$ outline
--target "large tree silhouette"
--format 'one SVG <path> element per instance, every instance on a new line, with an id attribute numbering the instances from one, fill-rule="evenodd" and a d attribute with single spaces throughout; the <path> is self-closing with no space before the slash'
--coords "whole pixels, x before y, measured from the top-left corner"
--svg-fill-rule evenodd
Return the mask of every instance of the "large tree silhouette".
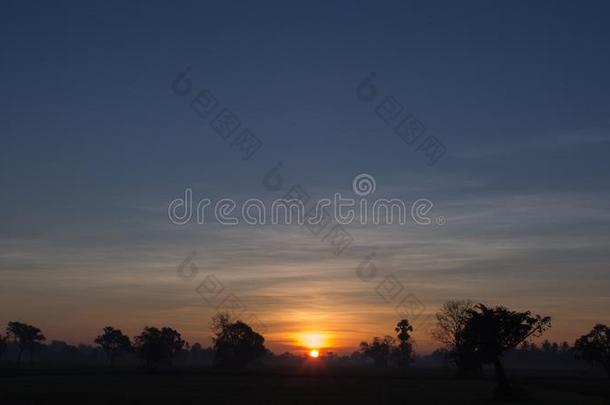
<path id="1" fill-rule="evenodd" d="M 551 317 L 532 316 L 530 311 L 522 312 L 513 311 L 501 306 L 491 308 L 479 303 L 475 308 L 468 311 L 468 318 L 460 338 L 467 344 L 472 346 L 479 355 L 482 362 L 493 364 L 498 382 L 497 395 L 503 397 L 511 396 L 513 392 L 505 373 L 501 358 L 504 352 L 515 347 L 531 337 L 540 336 L 550 325 Z"/>
<path id="2" fill-rule="evenodd" d="M 378 337 L 374 337 L 370 343 L 364 341 L 360 343 L 360 351 L 363 356 L 370 358 L 374 361 L 375 366 L 380 367 L 387 367 L 387 363 L 389 355 L 394 347 L 395 341 L 393 337 L 389 336 L 385 336 L 383 339 Z"/>
<path id="3" fill-rule="evenodd" d="M 164 327 L 160 329 L 155 327 L 145 327 L 141 333 L 134 338 L 136 349 L 141 358 L 146 362 L 147 368 L 151 369 L 163 362 L 171 363 L 172 359 L 179 351 L 183 349 L 186 343 L 178 332 L 172 328 Z"/>
<path id="4" fill-rule="evenodd" d="M 12 338 L 14 342 L 18 345 L 18 365 L 21 361 L 22 355 L 25 351 L 29 352 L 31 360 L 34 349 L 37 343 L 46 340 L 40 329 L 29 324 L 18 322 L 9 322 L 6 330 L 8 336 Z"/>
<path id="5" fill-rule="evenodd" d="M 214 345 L 214 366 L 222 368 L 241 368 L 264 355 L 267 351 L 264 345 L 264 337 L 256 332 L 248 325 L 240 320 L 232 321 L 229 315 L 222 313 L 215 316 L 212 320 L 212 329 L 216 335 L 213 339 Z"/>
<path id="6" fill-rule="evenodd" d="M 410 332 L 413 332 L 413 327 L 409 323 L 408 319 L 402 319 L 396 324 L 395 331 L 397 334 L 398 344 L 396 348 L 396 353 L 398 360 L 398 365 L 402 367 L 408 366 L 412 361 L 412 352 L 413 352 Z"/>
<path id="7" fill-rule="evenodd" d="M 473 345 L 463 340 L 463 331 L 469 316 L 469 311 L 473 309 L 476 304 L 470 300 L 451 300 L 444 303 L 440 311 L 436 313 L 437 324 L 435 328 L 432 332 L 432 336 L 444 345 L 450 360 L 455 364 L 458 369 L 458 373 L 462 376 L 474 376 L 482 374 L 481 362 L 477 354 Z"/>
<path id="8" fill-rule="evenodd" d="M 610 377 L 610 329 L 608 326 L 601 324 L 596 324 L 593 328 L 587 335 L 584 335 L 575 341 L 574 348 L 577 354 L 577 356 L 590 363 L 596 365 L 601 366 Z"/>
<path id="9" fill-rule="evenodd" d="M 111 365 L 114 363 L 115 358 L 133 350 L 129 337 L 123 334 L 121 330 L 108 326 L 103 329 L 103 334 L 97 336 L 94 342 L 99 345 L 106 355 Z"/>

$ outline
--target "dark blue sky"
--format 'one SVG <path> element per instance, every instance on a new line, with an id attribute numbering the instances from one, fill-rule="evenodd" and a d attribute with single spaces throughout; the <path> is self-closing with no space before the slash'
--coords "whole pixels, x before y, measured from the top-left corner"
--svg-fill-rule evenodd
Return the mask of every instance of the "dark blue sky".
<path id="1" fill-rule="evenodd" d="M 166 205 L 190 186 L 197 197 L 269 198 L 260 180 L 279 160 L 288 184 L 300 183 L 314 196 L 350 191 L 352 178 L 360 172 L 375 175 L 380 195 L 431 199 L 448 224 L 435 230 L 369 228 L 354 230 L 359 250 L 384 250 L 386 271 L 409 281 L 430 313 L 445 299 L 463 297 L 520 305 L 559 317 L 556 336 L 570 338 L 567 322 L 576 320 L 584 327 L 608 313 L 610 277 L 607 270 L 610 214 L 608 202 L 610 135 L 610 2 L 305 2 L 301 4 L 282 2 L 183 2 L 171 5 L 160 2 L 37 2 L 3 1 L 0 13 L 0 182 L 3 191 L 0 198 L 0 320 L 18 317 L 41 323 L 61 338 L 86 340 L 103 323 L 119 317 L 126 305 L 139 308 L 124 317 L 127 330 L 155 320 L 177 323 L 198 339 L 205 333 L 191 324 L 194 316 L 206 317 L 213 310 L 198 305 L 192 287 L 177 280 L 172 270 L 192 249 L 200 249 L 201 266 L 224 277 L 283 343 L 278 330 L 295 326 L 277 319 L 294 319 L 277 308 L 324 314 L 343 305 L 348 315 L 351 301 L 340 285 L 360 297 L 374 290 L 353 279 L 352 262 L 340 263 L 307 234 L 296 228 L 226 229 L 198 226 L 176 229 L 167 222 Z M 170 89 L 173 78 L 188 65 L 195 90 L 210 89 L 263 143 L 262 149 L 247 162 L 188 107 L 190 98 L 177 96 Z M 377 103 L 364 103 L 355 96 L 358 84 L 373 71 L 380 97 L 393 96 L 448 148 L 446 154 L 433 166 L 427 165 L 425 156 L 406 144 L 374 112 Z M 391 320 L 393 308 L 381 306 L 372 293 L 370 307 L 349 318 L 365 334 L 373 328 L 366 319 L 376 311 Z M 73 310 L 72 322 L 58 328 L 51 320 Z M 277 274 L 267 268 L 296 262 L 300 264 Z M 16 304 L 15 296 L 31 298 L 28 304 Z M 249 266 L 261 269 L 253 281 Z M 328 291 L 315 282 L 334 285 Z M 290 277 L 301 280 L 296 288 Z"/>

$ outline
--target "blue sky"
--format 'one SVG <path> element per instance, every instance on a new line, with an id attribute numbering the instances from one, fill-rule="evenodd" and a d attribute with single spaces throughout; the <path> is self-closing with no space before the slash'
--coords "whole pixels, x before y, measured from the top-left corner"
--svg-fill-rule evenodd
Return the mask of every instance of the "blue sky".
<path id="1" fill-rule="evenodd" d="M 186 282 L 176 276 L 175 267 L 194 249 L 201 274 L 214 274 L 268 326 L 268 338 L 277 349 L 291 348 L 286 330 L 331 329 L 343 347 L 367 337 L 389 333 L 397 314 L 374 292 L 378 282 L 364 283 L 353 275 L 355 266 L 372 250 L 382 274 L 392 274 L 433 313 L 445 299 L 467 297 L 552 315 L 555 321 L 549 337 L 571 340 L 597 321 L 607 322 L 610 304 L 608 264 L 610 211 L 608 201 L 610 134 L 610 29 L 607 24 L 610 7 L 606 2 L 363 2 L 251 3 L 186 2 L 172 5 L 156 2 L 52 3 L 7 1 L 0 12 L 0 137 L 0 182 L 4 191 L 0 198 L 0 321 L 19 319 L 39 325 L 51 336 L 72 341 L 88 341 L 108 322 L 134 333 L 145 324 L 163 323 L 177 326 L 192 340 L 207 341 L 207 322 L 215 307 L 202 303 L 194 289 L 198 281 Z M 376 178 L 378 197 L 429 198 L 448 223 L 435 227 L 366 226 L 350 229 L 355 241 L 349 253 L 336 258 L 320 240 L 299 227 L 279 226 L 225 228 L 212 224 L 177 227 L 167 220 L 167 204 L 191 186 L 197 198 L 270 198 L 286 192 L 269 193 L 261 184 L 263 175 L 281 160 L 287 187 L 299 183 L 318 199 L 336 191 L 349 193 L 354 175 L 367 172 Z M 188 65 L 194 90 L 211 90 L 222 106 L 231 109 L 264 146 L 247 162 L 190 109 L 189 98 L 173 94 L 170 83 Z M 366 103 L 356 97 L 356 86 L 373 71 L 380 97 L 393 96 L 448 148 L 446 154 L 431 167 L 424 156 L 407 145 L 374 113 L 378 102 Z M 416 331 L 416 338 L 427 348 L 429 337 Z"/>

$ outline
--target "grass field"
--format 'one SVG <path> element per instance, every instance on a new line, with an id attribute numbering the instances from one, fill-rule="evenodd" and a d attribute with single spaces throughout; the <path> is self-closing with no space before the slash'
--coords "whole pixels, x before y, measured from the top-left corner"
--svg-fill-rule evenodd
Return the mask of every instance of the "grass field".
<path id="1" fill-rule="evenodd" d="M 436 371 L 412 371 L 406 374 L 378 373 L 325 373 L 310 370 L 296 374 L 256 373 L 225 374 L 197 371 L 160 372 L 152 374 L 141 372 L 104 372 L 84 370 L 62 371 L 2 372 L 0 382 L 0 404 L 143 404 L 316 404 L 480 404 L 497 403 L 492 400 L 493 379 L 473 380 L 459 380 L 448 374 Z M 545 376 L 541 373 L 512 376 L 529 398 L 514 401 L 535 404 L 610 404 L 610 386 L 607 379 L 564 375 Z"/>

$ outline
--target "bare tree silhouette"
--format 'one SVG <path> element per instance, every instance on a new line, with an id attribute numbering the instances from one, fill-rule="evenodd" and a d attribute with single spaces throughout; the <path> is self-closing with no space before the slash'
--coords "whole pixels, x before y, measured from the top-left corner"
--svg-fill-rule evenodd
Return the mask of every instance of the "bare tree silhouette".
<path id="1" fill-rule="evenodd" d="M 447 352 L 450 361 L 454 363 L 458 369 L 458 373 L 462 376 L 474 376 L 481 375 L 482 371 L 482 367 L 474 346 L 463 340 L 463 331 L 469 316 L 469 311 L 473 309 L 475 305 L 474 301 L 468 300 L 451 300 L 444 303 L 440 311 L 436 313 L 437 324 L 435 328 L 432 332 L 432 336 L 438 341 L 442 343 Z"/>
<path id="2" fill-rule="evenodd" d="M 575 341 L 574 348 L 578 357 L 592 364 L 601 366 L 610 377 L 610 329 L 608 326 L 601 324 L 596 324 L 590 332 L 586 335 L 584 335 Z"/>

